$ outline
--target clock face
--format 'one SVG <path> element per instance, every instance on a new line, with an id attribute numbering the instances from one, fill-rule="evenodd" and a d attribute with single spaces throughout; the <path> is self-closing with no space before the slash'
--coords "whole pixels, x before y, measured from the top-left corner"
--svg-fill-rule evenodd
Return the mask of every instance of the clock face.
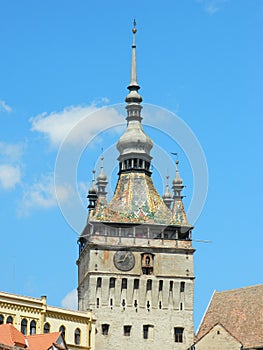
<path id="1" fill-rule="evenodd" d="M 135 263 L 135 258 L 134 254 L 130 251 L 124 250 L 120 250 L 115 253 L 113 258 L 114 264 L 116 268 L 122 271 L 128 271 L 132 269 L 134 267 Z"/>

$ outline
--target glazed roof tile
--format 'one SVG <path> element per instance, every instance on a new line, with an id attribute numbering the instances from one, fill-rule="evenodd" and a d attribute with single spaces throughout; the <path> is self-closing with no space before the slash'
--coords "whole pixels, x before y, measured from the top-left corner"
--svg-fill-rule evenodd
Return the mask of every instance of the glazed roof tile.
<path id="1" fill-rule="evenodd" d="M 171 212 L 167 207 L 159 195 L 154 186 L 151 177 L 143 173 L 124 173 L 120 175 L 114 195 L 111 201 L 107 204 L 99 202 L 95 210 L 91 219 L 93 221 L 133 223 L 165 224 L 171 223 Z"/>

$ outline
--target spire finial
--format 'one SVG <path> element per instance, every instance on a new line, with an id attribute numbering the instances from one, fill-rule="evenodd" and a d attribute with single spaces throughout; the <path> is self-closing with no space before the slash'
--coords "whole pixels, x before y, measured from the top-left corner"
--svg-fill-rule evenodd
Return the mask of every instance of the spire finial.
<path id="1" fill-rule="evenodd" d="M 136 61 L 136 36 L 137 30 L 136 25 L 136 21 L 134 18 L 132 31 L 133 35 L 132 52 L 132 56 L 131 73 L 129 89 L 136 87 L 136 92 L 139 88 L 137 81 Z"/>

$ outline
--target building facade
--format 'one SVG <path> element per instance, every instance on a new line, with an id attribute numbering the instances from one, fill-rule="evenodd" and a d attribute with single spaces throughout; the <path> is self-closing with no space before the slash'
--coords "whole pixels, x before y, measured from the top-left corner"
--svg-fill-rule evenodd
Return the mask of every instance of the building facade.
<path id="1" fill-rule="evenodd" d="M 16 329 L 22 332 L 25 336 L 29 335 L 56 332 L 61 332 L 63 335 L 69 350 L 78 350 L 82 349 L 91 350 L 95 349 L 94 339 L 95 333 L 95 321 L 90 311 L 75 311 L 47 305 L 46 298 L 47 297 L 35 298 L 0 292 L 0 324 L 12 323 Z"/>
<path id="2" fill-rule="evenodd" d="M 117 185 L 112 199 L 107 203 L 106 194 L 107 179 L 102 165 L 97 181 L 94 174 L 92 184 L 88 194 L 89 204 L 89 213 L 87 224 L 79 238 L 78 281 L 78 300 L 79 310 L 92 309 L 97 320 L 95 342 L 98 349 L 151 349 L 155 348 L 174 349 L 187 349 L 193 342 L 194 333 L 193 320 L 194 272 L 193 256 L 194 250 L 192 246 L 191 233 L 193 227 L 188 223 L 182 200 L 183 181 L 180 177 L 177 162 L 174 181 L 172 185 L 173 195 L 170 191 L 167 183 L 165 194 L 161 197 L 155 188 L 151 176 L 151 157 L 150 152 L 154 143 L 143 130 L 141 112 L 142 108 L 136 72 L 136 46 L 135 41 L 136 29 L 134 25 L 133 34 L 131 76 L 128 94 L 126 98 L 127 128 L 117 143 L 119 168 Z"/>
<path id="3" fill-rule="evenodd" d="M 211 350 L 215 349 L 238 350 L 263 350 L 263 284 L 259 285 L 241 288 L 219 292 L 215 291 L 213 295 L 197 332 L 194 348 L 196 350 Z"/>

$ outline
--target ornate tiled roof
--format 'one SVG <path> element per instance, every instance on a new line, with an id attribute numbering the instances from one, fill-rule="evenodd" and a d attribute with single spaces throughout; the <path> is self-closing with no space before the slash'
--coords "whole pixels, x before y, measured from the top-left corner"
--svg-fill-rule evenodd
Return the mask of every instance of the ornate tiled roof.
<path id="1" fill-rule="evenodd" d="M 173 182 L 173 187 L 174 195 L 169 193 L 168 183 L 166 193 L 162 199 L 155 188 L 151 177 L 150 164 L 152 158 L 150 152 L 153 146 L 152 140 L 144 131 L 142 125 L 141 107 L 142 98 L 138 92 L 140 88 L 137 82 L 136 63 L 136 49 L 135 38 L 136 30 L 134 21 L 132 52 L 131 79 L 128 87 L 129 92 L 126 98 L 127 122 L 126 130 L 120 138 L 117 144 L 117 148 L 119 151 L 119 177 L 115 192 L 113 197 L 108 204 L 106 200 L 106 191 L 107 179 L 103 171 L 103 166 L 97 182 L 97 188 L 94 187 L 94 180 L 88 196 L 89 200 L 89 222 L 146 224 L 169 225 L 176 225 L 192 227 L 188 224 L 183 204 L 181 192 L 184 187 L 178 171 L 178 160 L 176 163 L 176 176 Z M 170 208 L 173 201 L 173 206 L 170 210 Z"/>
<path id="2" fill-rule="evenodd" d="M 130 173 L 126 173 L 120 174 L 119 180 L 116 189 L 115 193 L 111 201 L 107 204 L 100 202 L 98 202 L 92 216 L 91 215 L 90 220 L 95 221 L 111 222 L 130 223 L 168 224 L 171 222 L 172 217 L 171 212 L 160 197 L 153 184 L 151 177 L 143 173 L 132 172 Z"/>
<path id="3" fill-rule="evenodd" d="M 213 326 L 219 323 L 238 340 L 242 343 L 244 348 L 255 348 L 260 346 L 263 347 L 263 284 L 254 286 L 214 293 L 205 315 L 202 321 L 196 336 L 197 341 L 210 331 Z"/>

